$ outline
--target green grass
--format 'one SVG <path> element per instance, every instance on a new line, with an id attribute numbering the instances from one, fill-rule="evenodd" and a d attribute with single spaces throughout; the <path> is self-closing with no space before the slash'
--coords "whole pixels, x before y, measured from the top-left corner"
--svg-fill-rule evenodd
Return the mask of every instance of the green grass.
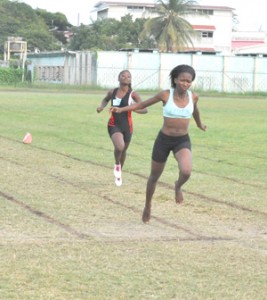
<path id="1" fill-rule="evenodd" d="M 151 222 L 147 226 L 140 221 L 144 203 L 146 182 L 150 169 L 151 151 L 155 137 L 162 124 L 161 105 L 150 107 L 147 115 L 134 114 L 134 134 L 123 173 L 123 187 L 117 188 L 113 181 L 113 148 L 106 129 L 109 114 L 107 109 L 100 114 L 95 112 L 106 91 L 51 91 L 46 90 L 30 90 L 0 91 L 0 139 L 1 143 L 0 162 L 0 257 L 0 299 L 115 299 L 201 299 L 250 299 L 261 300 L 266 298 L 267 290 L 267 210 L 266 201 L 267 181 L 266 122 L 267 98 L 228 96 L 200 97 L 199 106 L 203 122 L 209 127 L 205 133 L 196 128 L 193 119 L 190 126 L 190 134 L 193 146 L 193 172 L 191 178 L 184 188 L 185 203 L 179 207 L 175 205 L 173 188 L 178 172 L 175 160 L 170 156 L 154 196 Z M 33 133 L 33 142 L 29 145 L 22 144 L 22 140 L 26 132 Z M 145 100 L 148 93 L 141 94 Z"/>

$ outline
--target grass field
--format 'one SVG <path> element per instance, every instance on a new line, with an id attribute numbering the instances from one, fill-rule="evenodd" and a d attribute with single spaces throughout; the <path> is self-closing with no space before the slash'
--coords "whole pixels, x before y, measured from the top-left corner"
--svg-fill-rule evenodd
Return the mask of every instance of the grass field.
<path id="1" fill-rule="evenodd" d="M 154 195 L 151 222 L 143 225 L 141 218 L 144 202 L 146 179 L 150 170 L 150 159 L 153 142 L 162 123 L 161 104 L 149 108 L 149 113 L 145 115 L 134 114 L 134 134 L 123 173 L 123 185 L 119 188 L 113 184 L 113 148 L 106 129 L 109 114 L 107 110 L 97 115 L 96 108 L 104 94 L 100 93 L 43 92 L 19 91 L 0 91 L 0 140 L 1 144 L 0 159 L 1 176 L 0 201 L 0 299 L 94 299 L 98 300 L 111 299 L 157 299 L 206 300 L 210 299 L 265 300 L 267 292 L 267 99 L 262 97 L 200 97 L 199 106 L 203 122 L 209 127 L 205 133 L 196 128 L 193 119 L 190 126 L 190 134 L 193 146 L 193 172 L 190 180 L 184 187 L 185 202 L 179 207 L 174 202 L 174 182 L 177 177 L 177 166 L 171 155 Z M 29 145 L 22 144 L 22 140 L 27 131 L 33 134 L 33 142 Z M 141 95 L 145 100 L 148 95 Z"/>

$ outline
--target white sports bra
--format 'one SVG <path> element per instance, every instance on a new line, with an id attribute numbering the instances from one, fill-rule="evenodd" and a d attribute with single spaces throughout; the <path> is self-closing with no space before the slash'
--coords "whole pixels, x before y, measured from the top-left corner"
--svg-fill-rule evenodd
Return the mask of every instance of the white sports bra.
<path id="1" fill-rule="evenodd" d="M 181 108 L 176 105 L 173 100 L 174 88 L 171 88 L 169 98 L 167 102 L 163 107 L 163 115 L 164 117 L 173 118 L 191 118 L 194 108 L 194 106 L 192 97 L 192 93 L 189 89 L 187 92 L 189 101 L 187 105 L 185 107 Z"/>

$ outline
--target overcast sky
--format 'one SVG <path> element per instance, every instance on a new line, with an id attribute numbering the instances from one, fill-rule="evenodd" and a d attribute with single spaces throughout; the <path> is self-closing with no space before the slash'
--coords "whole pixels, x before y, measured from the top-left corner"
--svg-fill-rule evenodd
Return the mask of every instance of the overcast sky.
<path id="1" fill-rule="evenodd" d="M 261 28 L 267 32 L 267 21 L 265 5 L 266 2 L 263 0 L 255 0 L 251 1 L 239 0 L 198 0 L 199 4 L 209 5 L 224 6 L 235 8 L 240 22 L 237 29 L 242 30 L 257 31 Z M 35 9 L 38 8 L 44 9 L 50 12 L 60 12 L 66 15 L 69 22 L 74 25 L 79 25 L 80 23 L 87 24 L 89 23 L 89 15 L 94 6 L 100 0 L 77 0 L 73 1 L 51 0 L 20 0 L 18 1 L 26 3 Z M 133 2 L 155 2 L 152 0 L 133 0 Z M 127 0 L 122 1 L 127 3 Z"/>

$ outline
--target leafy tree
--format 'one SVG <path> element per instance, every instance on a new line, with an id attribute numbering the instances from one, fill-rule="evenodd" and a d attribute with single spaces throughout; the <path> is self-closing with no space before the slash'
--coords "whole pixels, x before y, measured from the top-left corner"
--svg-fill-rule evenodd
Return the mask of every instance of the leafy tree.
<path id="1" fill-rule="evenodd" d="M 41 17 L 45 22 L 50 31 L 59 42 L 59 44 L 66 45 L 67 43 L 66 36 L 65 38 L 64 31 L 70 30 L 72 26 L 68 21 L 65 15 L 59 12 L 55 13 L 47 12 L 46 10 L 42 9 L 36 9 L 36 11 L 37 15 Z"/>
<path id="2" fill-rule="evenodd" d="M 62 31 L 67 30 L 72 26 L 68 21 L 65 15 L 61 13 L 58 12 L 56 13 L 47 12 L 46 10 L 42 9 L 36 9 L 36 11 L 37 15 L 41 17 L 45 22 L 49 29 L 52 30 L 54 29 Z"/>
<path id="3" fill-rule="evenodd" d="M 143 29 L 143 25 L 140 18 L 138 21 L 133 21 L 132 16 L 128 14 L 121 18 L 121 19 L 120 23 L 118 27 L 117 36 L 117 40 L 122 49 L 122 47 L 127 47 L 129 48 L 132 47 L 137 47 L 139 43 L 139 38 L 140 28 Z"/>
<path id="4" fill-rule="evenodd" d="M 142 40 L 149 39 L 153 42 L 155 47 L 159 48 L 163 52 L 176 52 L 180 50 L 184 50 L 190 46 L 193 46 L 192 38 L 195 34 L 194 30 L 189 22 L 183 18 L 188 15 L 192 15 L 192 5 L 196 5 L 198 3 L 196 1 L 186 0 L 170 0 L 166 1 L 162 0 L 158 0 L 155 12 L 160 16 L 154 18 L 148 19 L 144 25 L 144 29 L 141 33 L 140 37 Z"/>
<path id="5" fill-rule="evenodd" d="M 22 37 L 24 41 L 27 41 L 28 50 L 32 50 L 36 47 L 43 51 L 54 50 L 59 50 L 65 41 L 61 34 L 58 35 L 58 31 L 50 31 L 51 27 L 48 26 L 48 18 L 44 12 L 42 15 L 25 3 L 21 3 L 18 1 L 0 0 L 0 51 L 4 52 L 4 45 L 9 36 L 18 37 Z M 65 16 L 59 13 L 53 14 L 47 13 L 47 15 L 55 20 L 53 26 L 64 30 L 69 25 Z"/>
<path id="6" fill-rule="evenodd" d="M 89 25 L 82 25 L 78 27 L 73 27 L 67 20 L 64 14 L 58 13 L 51 13 L 41 9 L 34 10 L 28 5 L 15 0 L 0 0 L 0 50 L 3 51 L 4 43 L 9 36 L 20 37 L 27 42 L 29 51 L 38 48 L 42 51 L 49 51 L 61 49 L 63 45 L 69 49 L 74 50 L 88 50 L 92 49 L 111 50 L 118 50 L 122 48 L 152 48 L 157 47 L 164 51 L 175 51 L 187 45 L 187 42 L 191 42 L 190 38 L 193 30 L 190 24 L 181 17 L 188 13 L 193 14 L 190 5 L 196 1 L 174 0 L 164 1 L 166 0 L 160 0 L 157 9 L 159 17 L 152 19 L 146 19 L 142 18 L 133 20 L 130 14 L 122 17 L 120 21 L 113 19 L 108 19 L 98 20 Z M 69 45 L 66 40 L 64 32 L 68 30 L 73 31 L 73 36 Z"/>
<path id="7" fill-rule="evenodd" d="M 74 35 L 70 43 L 69 49 L 76 50 L 87 50 L 91 49 L 112 50 L 118 50 L 122 48 L 136 47 L 140 47 L 139 34 L 143 27 L 144 19 L 140 19 L 133 22 L 132 17 L 133 16 L 127 15 L 122 17 L 120 21 L 110 18 L 108 19 L 98 20 L 94 22 L 90 25 L 82 25 L 74 29 Z"/>
<path id="8" fill-rule="evenodd" d="M 92 30 L 95 35 L 96 39 L 96 43 L 95 47 L 100 49 L 107 50 L 114 50 L 118 49 L 118 30 L 120 22 L 118 20 L 110 18 L 111 19 L 105 19 L 98 21 L 94 22 L 91 27 Z"/>
<path id="9" fill-rule="evenodd" d="M 73 29 L 73 36 L 70 42 L 69 49 L 74 50 L 82 50 L 89 49 L 90 41 L 90 40 L 94 38 L 94 37 L 90 31 L 90 29 L 88 26 L 81 24 L 82 25 Z"/>

